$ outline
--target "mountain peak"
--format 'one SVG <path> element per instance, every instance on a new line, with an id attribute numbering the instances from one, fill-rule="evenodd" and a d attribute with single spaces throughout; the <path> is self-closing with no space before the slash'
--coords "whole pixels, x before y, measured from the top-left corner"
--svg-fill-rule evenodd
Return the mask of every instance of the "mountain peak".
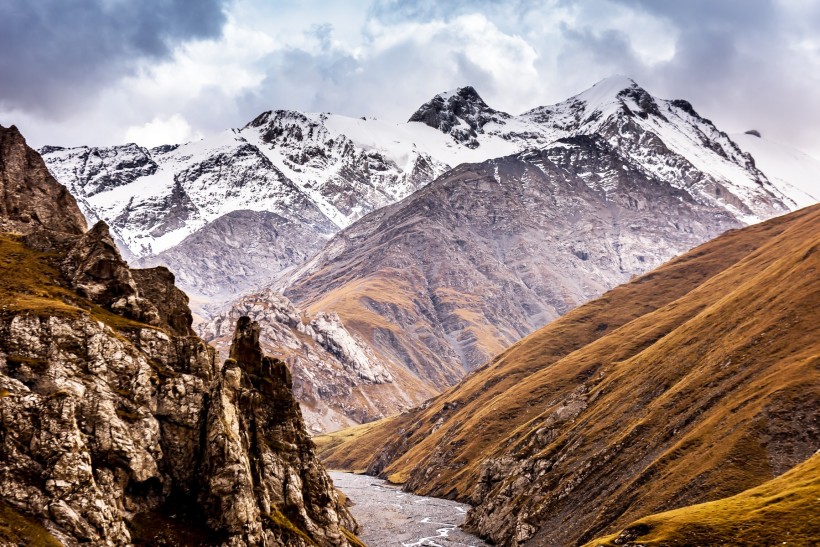
<path id="1" fill-rule="evenodd" d="M 475 101 L 479 102 L 488 108 L 473 86 L 464 86 L 439 93 L 433 99 L 440 98 L 445 101 L 455 98 L 468 101 Z"/>
<path id="2" fill-rule="evenodd" d="M 626 95 L 643 96 L 649 96 L 649 94 L 634 81 L 630 78 L 622 75 L 613 75 L 597 82 L 590 88 L 574 96 L 569 100 L 579 100 L 584 101 L 587 105 L 587 109 L 602 109 L 606 106 L 612 104 L 619 103 L 621 98 Z"/>
<path id="3" fill-rule="evenodd" d="M 476 138 L 478 133 L 483 133 L 483 126 L 492 121 L 503 123 L 503 119 L 510 118 L 509 114 L 498 111 L 488 106 L 472 86 L 464 86 L 453 90 L 440 93 L 424 104 L 410 117 L 409 122 L 420 122 L 450 135 L 458 142 L 470 148 L 476 148 L 479 144 Z"/>
<path id="4" fill-rule="evenodd" d="M 0 231 L 27 233 L 43 228 L 78 235 L 86 231 L 86 220 L 78 207 L 74 197 L 49 172 L 43 160 L 37 152 L 28 146 L 24 138 L 15 125 L 6 128 L 0 125 Z"/>

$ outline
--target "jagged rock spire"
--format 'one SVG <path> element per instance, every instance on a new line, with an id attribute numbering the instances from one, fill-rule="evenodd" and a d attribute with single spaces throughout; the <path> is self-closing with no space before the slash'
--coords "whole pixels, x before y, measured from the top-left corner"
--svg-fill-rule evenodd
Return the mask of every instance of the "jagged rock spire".
<path id="1" fill-rule="evenodd" d="M 221 377 L 210 391 L 202 472 L 203 480 L 202 504 L 205 508 L 209 527 L 227 536 L 235 545 L 294 545 L 349 546 L 348 536 L 358 527 L 349 512 L 338 500 L 328 475 L 316 456 L 298 405 L 293 396 L 291 378 L 286 363 L 263 354 L 259 341 L 259 324 L 245 315 L 238 319 L 228 360 L 223 367 Z"/>

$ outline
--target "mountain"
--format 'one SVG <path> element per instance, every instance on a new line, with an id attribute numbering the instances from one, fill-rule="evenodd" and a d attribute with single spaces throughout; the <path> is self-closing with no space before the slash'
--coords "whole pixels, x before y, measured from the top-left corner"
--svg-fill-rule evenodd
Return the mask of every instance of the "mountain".
<path id="1" fill-rule="evenodd" d="M 85 147 L 66 149 L 51 146 L 41 149 L 50 171 L 72 192 L 90 222 L 105 219 L 126 256 L 143 264 L 172 266 L 184 288 L 197 297 L 219 301 L 259 286 L 259 281 L 298 265 L 324 245 L 330 236 L 373 210 L 397 202 L 461 163 L 480 162 L 550 145 L 560 139 L 592 134 L 602 136 L 609 144 L 628 154 L 647 175 L 670 181 L 704 204 L 721 206 L 743 222 L 756 222 L 795 207 L 789 185 L 771 182 L 727 136 L 697 114 L 687 102 L 656 100 L 629 78 L 613 77 L 566 101 L 515 116 L 490 108 L 471 86 L 440 94 L 420 107 L 406 123 L 397 124 L 373 119 L 280 110 L 264 112 L 246 125 L 197 142 L 146 149 L 133 144 L 103 148 Z M 241 264 L 242 274 L 234 277 L 230 262 L 202 258 L 202 246 L 207 243 L 210 257 L 230 256 Z M 271 236 L 268 228 L 273 221 L 282 226 L 281 233 Z"/>
<path id="2" fill-rule="evenodd" d="M 690 194 L 648 174 L 600 137 L 566 138 L 550 147 L 481 163 L 461 165 L 405 200 L 370 214 L 333 238 L 325 249 L 293 273 L 285 286 L 285 295 L 311 314 L 331 310 L 391 363 L 409 368 L 415 375 L 443 389 L 526 335 L 578 305 L 692 247 L 741 224 L 722 208 L 698 204 Z"/>
<path id="3" fill-rule="evenodd" d="M 179 262 L 180 277 L 187 280 L 197 296 L 211 297 L 246 288 L 264 273 L 270 274 L 301 261 L 338 229 L 309 197 L 270 162 L 261 151 L 235 132 L 229 130 L 206 141 L 156 148 L 149 150 L 133 145 L 105 148 L 45 149 L 44 156 L 50 170 L 74 195 L 89 220 L 103 219 L 110 223 L 113 235 L 131 258 L 150 257 L 174 247 L 179 247 L 166 263 Z M 215 264 L 207 258 L 237 256 L 237 239 L 242 241 L 239 263 Z M 281 226 L 281 233 L 272 234 L 265 228 L 271 221 Z M 203 240 L 211 244 L 203 257 L 201 246 Z M 235 269 L 241 274 L 234 279 L 227 274 Z M 158 265 L 159 260 L 146 260 L 144 265 Z M 214 279 L 229 279 L 228 288 Z M 291 239 L 296 225 L 299 237 Z M 304 248 L 297 246 L 304 241 L 310 242 Z M 185 240 L 192 233 L 198 237 Z"/>
<path id="4" fill-rule="evenodd" d="M 820 238 L 820 205 L 727 233 L 566 314 L 511 347 L 441 395 L 408 413 L 322 441 L 325 462 L 336 469 L 356 469 L 383 476 L 415 492 L 469 501 L 473 505 L 466 526 L 500 545 L 574 545 L 622 530 L 647 515 L 735 495 L 782 474 L 812 456 L 820 445 L 818 353 Z"/>
<path id="5" fill-rule="evenodd" d="M 309 323 L 320 314 L 336 314 L 344 329 L 377 359 L 395 382 L 363 383 L 357 372 L 315 346 L 316 353 L 290 353 L 301 401 L 308 410 L 310 425 L 328 430 L 397 412 L 458 381 L 465 373 L 557 316 L 729 228 L 784 212 L 794 205 L 729 138 L 682 101 L 657 100 L 629 79 L 615 76 L 564 102 L 515 116 L 493 109 L 470 86 L 435 96 L 402 124 L 332 115 L 266 111 L 244 127 L 199 142 L 147 150 L 134 146 L 45 150 L 49 166 L 72 190 L 88 213 L 108 219 L 115 237 L 128 244 L 139 266 L 169 265 L 182 287 L 192 292 L 201 315 L 219 319 L 249 308 L 237 293 L 261 303 L 268 293 L 252 294 L 262 286 L 282 288 Z M 275 339 L 316 346 L 292 325 L 277 323 Z M 210 328 L 205 337 L 225 343 L 230 334 Z M 344 396 L 330 380 L 341 373 Z M 318 360 L 333 364 L 315 376 Z M 269 307 L 280 309 L 279 297 L 273 297 Z M 473 174 L 480 184 L 463 182 Z M 224 309 L 212 301 L 229 300 Z"/>
<path id="6" fill-rule="evenodd" d="M 227 361 L 218 364 L 215 351 L 194 334 L 187 295 L 174 286 L 174 277 L 166 268 L 130 269 L 121 257 L 105 223 L 99 222 L 86 232 L 82 213 L 66 190 L 51 177 L 36 152 L 28 148 L 16 128 L 0 128 L 0 176 L 4 207 L 0 215 L 0 320 L 0 543 L 33 545 L 194 545 L 362 546 L 354 535 L 357 526 L 316 455 L 293 392 L 290 373 L 285 362 L 264 355 L 259 342 L 259 325 L 246 316 L 237 319 Z"/>
<path id="7" fill-rule="evenodd" d="M 215 347 L 222 356 L 227 357 L 234 326 L 239 317 L 247 316 L 260 324 L 260 343 L 266 352 L 286 362 L 292 371 L 294 396 L 300 403 L 307 428 L 314 433 L 328 432 L 401 412 L 438 393 L 435 387 L 421 381 L 404 368 L 395 368 L 390 371 L 384 366 L 384 359 L 359 337 L 349 332 L 336 313 L 321 313 L 311 318 L 282 295 L 270 290 L 241 298 L 228 309 L 220 313 L 199 327 L 202 337 Z"/>
<path id="8" fill-rule="evenodd" d="M 476 150 L 489 147 L 487 158 L 508 155 L 498 143 L 512 144 L 515 152 L 533 148 L 541 148 L 563 138 L 596 134 L 630 157 L 646 172 L 685 190 L 702 203 L 720 205 L 746 223 L 762 220 L 795 207 L 795 201 L 785 190 L 772 183 L 755 166 L 754 160 L 709 120 L 701 117 L 687 101 L 656 99 L 632 80 L 622 76 L 613 76 L 595 84 L 592 88 L 555 105 L 538 107 L 517 117 L 489 108 L 470 86 L 439 95 L 421 107 L 409 120 L 424 123 L 449 135 L 455 143 L 465 143 Z"/>

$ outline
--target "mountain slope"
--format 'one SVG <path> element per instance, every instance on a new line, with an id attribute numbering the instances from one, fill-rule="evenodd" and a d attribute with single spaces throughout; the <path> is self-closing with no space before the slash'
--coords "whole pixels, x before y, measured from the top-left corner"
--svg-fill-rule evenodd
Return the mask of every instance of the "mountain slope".
<path id="1" fill-rule="evenodd" d="M 178 244 L 155 255 L 136 260 L 136 265 L 143 267 L 166 265 L 172 266 L 182 286 L 195 287 L 199 297 L 223 297 L 233 294 L 234 290 L 257 288 L 268 282 L 274 272 L 284 272 L 303 262 L 320 250 L 326 241 L 324 233 L 318 234 L 294 218 L 267 211 L 237 210 L 225 214 L 188 236 Z M 233 288 L 226 293 L 226 284 Z M 226 281 L 227 274 L 231 280 Z"/>
<path id="2" fill-rule="evenodd" d="M 650 177 L 666 180 L 694 197 L 699 203 L 722 207 L 744 223 L 758 221 L 794 208 L 789 184 L 772 183 L 736 145 L 686 102 L 655 99 L 628 78 L 613 77 L 564 102 L 515 116 L 490 108 L 470 86 L 439 95 L 420 107 L 405 124 L 396 124 L 373 119 L 280 110 L 264 112 L 245 126 L 197 142 L 146 149 L 132 144 L 105 148 L 73 148 L 45 147 L 42 151 L 51 172 L 70 189 L 91 223 L 104 218 L 127 256 L 146 259 L 143 263 L 173 266 L 185 288 L 205 298 L 219 300 L 255 287 L 256 280 L 296 266 L 335 233 L 371 211 L 400 200 L 459 164 L 478 162 L 545 147 L 563 138 L 597 134 L 628 157 Z M 241 210 L 274 213 L 283 219 L 288 233 L 272 240 L 242 216 L 231 214 Z M 248 275 L 229 280 L 227 264 L 199 259 L 200 241 L 207 240 L 216 253 L 238 255 Z M 244 232 L 248 245 L 237 248 L 233 234 Z M 209 231 L 198 240 L 184 239 L 201 230 Z M 221 218 L 220 226 L 209 229 L 210 224 Z M 273 252 L 259 251 L 270 244 Z"/>
<path id="3" fill-rule="evenodd" d="M 285 286 L 285 294 L 311 313 L 335 310 L 348 326 L 394 363 L 402 363 L 418 376 L 442 388 L 455 382 L 470 370 L 559 315 L 671 257 L 740 224 L 721 208 L 699 205 L 689 194 L 647 174 L 601 138 L 579 137 L 564 140 L 544 149 L 477 164 L 464 164 L 402 202 L 371 214 L 333 238 L 324 250 L 296 271 Z"/>
<path id="4" fill-rule="evenodd" d="M 736 494 L 784 472 L 811 456 L 820 445 L 818 352 L 820 239 L 820 205 L 721 236 L 567 314 L 518 343 L 453 388 L 419 408 L 357 434 L 352 440 L 330 447 L 323 457 L 331 467 L 360 469 L 390 477 L 417 492 L 468 500 L 474 504 L 467 525 L 499 544 L 575 544 L 623 528 L 636 519 L 657 512 Z"/>
<path id="5" fill-rule="evenodd" d="M 732 497 L 649 516 L 629 525 L 622 532 L 590 542 L 588 546 L 608 547 L 614 545 L 632 546 L 654 544 L 674 546 L 696 545 L 723 545 L 746 546 L 775 545 L 813 545 L 820 539 L 820 512 L 816 509 L 820 495 L 820 455 L 816 455 L 779 477 Z"/>

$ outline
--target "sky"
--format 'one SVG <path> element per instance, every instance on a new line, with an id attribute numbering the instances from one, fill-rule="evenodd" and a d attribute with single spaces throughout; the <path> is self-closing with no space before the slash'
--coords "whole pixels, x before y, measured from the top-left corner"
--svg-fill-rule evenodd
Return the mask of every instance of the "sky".
<path id="1" fill-rule="evenodd" d="M 374 117 L 401 123 L 436 93 L 471 84 L 491 107 L 514 114 L 563 100 L 614 74 L 627 75 L 656 97 L 689 100 L 697 111 L 728 133 L 757 129 L 767 138 L 794 146 L 820 159 L 820 1 L 810 0 L 451 0 L 142 0 L 0 0 L 0 125 L 17 125 L 31 145 L 100 146 L 136 142 L 145 146 L 183 142 L 246 124 L 262 111 L 280 108 Z"/>

